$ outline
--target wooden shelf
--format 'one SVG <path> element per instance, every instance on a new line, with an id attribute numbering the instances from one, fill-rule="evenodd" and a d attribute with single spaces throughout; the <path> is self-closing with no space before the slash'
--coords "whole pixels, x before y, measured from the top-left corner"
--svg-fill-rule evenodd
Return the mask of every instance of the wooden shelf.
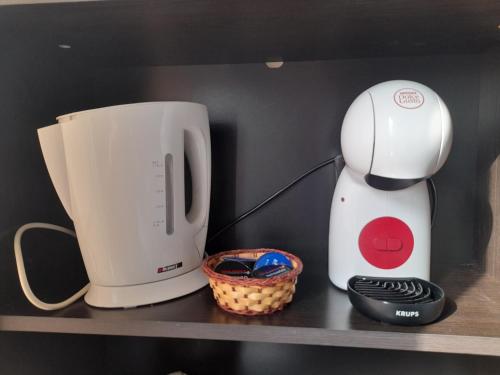
<path id="1" fill-rule="evenodd" d="M 20 295 L 18 300 L 3 304 L 0 308 L 0 330 L 137 336 L 267 342 L 418 351 L 500 356 L 500 285 L 470 269 L 457 271 L 440 281 L 451 300 L 447 305 L 444 316 L 439 322 L 423 327 L 404 327 L 392 326 L 372 321 L 353 310 L 346 294 L 332 286 L 326 277 L 320 276 L 328 274 L 320 267 L 309 267 L 301 277 L 295 299 L 284 311 L 266 317 L 239 317 L 224 312 L 215 305 L 208 287 L 189 296 L 158 305 L 126 310 L 107 310 L 92 308 L 81 301 L 59 312 L 46 312 L 35 309 Z"/>
<path id="2" fill-rule="evenodd" d="M 60 54 L 85 64 L 156 65 L 261 62 L 276 59 L 291 61 L 362 57 L 395 56 L 483 52 L 498 48 L 500 41 L 500 33 L 496 26 L 500 21 L 500 2 L 484 0 L 455 0 L 403 2 L 395 0 L 376 1 L 324 0 L 260 0 L 254 1 L 236 0 L 208 1 L 204 0 L 170 1 L 147 0 L 143 1 L 4 1 L 0 2 L 0 39 L 6 51 L 27 51 L 32 58 Z M 71 51 L 58 49 L 59 44 L 72 45 Z"/>

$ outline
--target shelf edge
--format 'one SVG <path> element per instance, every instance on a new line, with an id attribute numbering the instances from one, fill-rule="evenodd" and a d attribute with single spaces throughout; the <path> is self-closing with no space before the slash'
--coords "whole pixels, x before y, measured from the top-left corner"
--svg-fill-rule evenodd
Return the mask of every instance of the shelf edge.
<path id="1" fill-rule="evenodd" d="M 470 336 L 416 333 L 387 332 L 358 330 L 332 330 L 319 328 L 275 326 L 241 325 L 230 324 L 150 321 L 113 321 L 73 318 L 36 317 L 24 316 L 0 316 L 0 331 L 33 332 L 127 336 L 173 338 L 263 342 L 285 344 L 297 344 L 395 350 L 495 356 L 500 356 L 500 337 Z"/>

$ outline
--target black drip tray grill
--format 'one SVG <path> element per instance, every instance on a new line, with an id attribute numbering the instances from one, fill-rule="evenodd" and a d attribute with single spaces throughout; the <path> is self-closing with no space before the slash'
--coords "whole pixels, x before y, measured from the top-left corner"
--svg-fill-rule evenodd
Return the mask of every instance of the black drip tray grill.
<path id="1" fill-rule="evenodd" d="M 435 301 L 430 288 L 425 286 L 420 282 L 416 280 L 404 281 L 379 281 L 362 279 L 355 282 L 354 289 L 368 297 L 383 301 L 403 303 L 406 304 L 417 303 L 425 303 Z"/>
<path id="2" fill-rule="evenodd" d="M 436 284 L 417 278 L 387 278 L 360 276 L 354 276 L 348 282 L 348 295 L 353 306 L 365 315 L 373 319 L 393 324 L 406 325 L 419 325 L 429 323 L 439 318 L 444 307 L 445 299 L 444 291 Z"/>

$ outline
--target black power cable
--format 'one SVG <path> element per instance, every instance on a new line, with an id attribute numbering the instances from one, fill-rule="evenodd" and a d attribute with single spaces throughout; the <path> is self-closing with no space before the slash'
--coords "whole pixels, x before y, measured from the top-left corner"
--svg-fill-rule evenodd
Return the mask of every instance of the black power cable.
<path id="1" fill-rule="evenodd" d="M 434 226 L 436 217 L 437 216 L 438 200 L 437 190 L 434 182 L 432 178 L 428 178 L 427 182 L 430 189 L 431 201 L 432 199 L 431 206 L 431 228 Z"/>
<path id="2" fill-rule="evenodd" d="M 318 164 L 293 180 L 288 184 L 280 189 L 260 203 L 248 210 L 220 229 L 207 240 L 207 244 L 211 242 L 223 233 L 238 223 L 251 215 L 266 205 L 309 175 L 322 168 L 341 159 L 343 155 L 337 155 Z M 427 182 L 429 187 L 432 200 L 431 223 L 432 227 L 434 224 L 437 212 L 437 192 L 433 179 L 428 179 Z M 338 179 L 339 168 L 335 168 L 336 179 Z"/>
<path id="3" fill-rule="evenodd" d="M 207 242 L 209 243 L 226 231 L 238 223 L 251 215 L 257 211 L 261 208 L 266 205 L 299 182 L 306 177 L 318 170 L 330 164 L 335 162 L 340 159 L 343 155 L 337 155 L 326 160 L 318 164 L 312 168 L 301 175 L 297 177 L 288 184 L 280 189 L 260 203 L 245 212 L 223 227 L 210 237 Z M 338 177 L 337 172 L 336 173 L 336 177 Z"/>

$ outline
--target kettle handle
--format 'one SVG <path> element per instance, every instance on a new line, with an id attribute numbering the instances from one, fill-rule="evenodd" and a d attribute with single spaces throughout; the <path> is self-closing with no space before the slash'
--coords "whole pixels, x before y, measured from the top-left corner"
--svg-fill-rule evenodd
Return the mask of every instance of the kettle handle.
<path id="1" fill-rule="evenodd" d="M 192 182 L 192 202 L 190 210 L 186 215 L 188 222 L 200 229 L 207 225 L 210 200 L 211 157 L 210 140 L 208 125 L 205 127 L 186 127 L 184 130 L 184 146 L 186 155 L 190 166 Z"/>

